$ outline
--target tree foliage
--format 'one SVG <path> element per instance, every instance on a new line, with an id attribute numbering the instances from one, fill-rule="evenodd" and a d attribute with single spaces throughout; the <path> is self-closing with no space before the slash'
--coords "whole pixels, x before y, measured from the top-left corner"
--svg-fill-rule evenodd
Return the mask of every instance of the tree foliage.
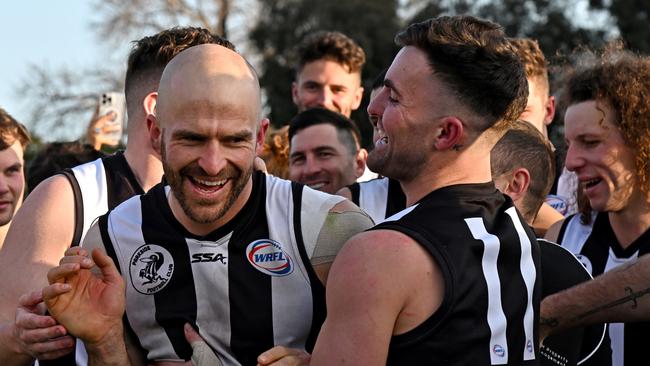
<path id="1" fill-rule="evenodd" d="M 392 41 L 401 24 L 397 15 L 398 0 L 350 0 L 343 2 L 335 2 L 315 0 L 279 0 L 261 3 L 260 19 L 250 35 L 252 44 L 261 57 L 261 82 L 267 96 L 267 105 L 270 109 L 271 119 L 276 127 L 285 124 L 297 111 L 291 100 L 291 82 L 295 80 L 294 70 L 295 48 L 305 35 L 318 30 L 340 31 L 358 42 L 365 51 L 367 60 L 362 77 L 364 85 L 371 83 L 379 72 L 388 66 L 397 50 Z M 360 108 L 352 117 L 359 122 L 367 121 L 364 108 Z M 365 136 L 369 136 L 370 125 L 366 122 L 360 124 Z"/>

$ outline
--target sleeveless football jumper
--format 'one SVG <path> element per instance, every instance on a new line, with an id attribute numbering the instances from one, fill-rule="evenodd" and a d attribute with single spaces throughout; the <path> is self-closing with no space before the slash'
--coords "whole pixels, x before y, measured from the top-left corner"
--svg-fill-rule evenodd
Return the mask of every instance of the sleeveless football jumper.
<path id="1" fill-rule="evenodd" d="M 430 193 L 414 205 L 389 218 L 372 229 L 396 230 L 409 236 L 425 248 L 439 266 L 445 282 L 444 299 L 439 309 L 429 318 L 412 330 L 392 337 L 388 354 L 388 365 L 539 365 L 537 329 L 541 291 L 539 249 L 532 231 L 523 222 L 509 198 L 503 195 L 490 182 L 482 184 L 466 184 L 444 187 Z"/>
<path id="2" fill-rule="evenodd" d="M 192 324 L 215 351 L 223 365 L 254 365 L 259 354 L 275 345 L 311 350 L 325 316 L 324 288 L 315 273 L 310 262 L 318 234 L 330 209 L 344 199 L 255 171 L 251 196 L 240 212 L 227 224 L 203 237 L 191 234 L 176 220 L 168 204 L 169 186 L 159 184 L 144 195 L 130 199 L 99 220 L 102 239 L 109 255 L 115 260 L 126 282 L 126 318 L 150 360 L 188 360 L 193 352 L 182 334 L 185 322 Z"/>

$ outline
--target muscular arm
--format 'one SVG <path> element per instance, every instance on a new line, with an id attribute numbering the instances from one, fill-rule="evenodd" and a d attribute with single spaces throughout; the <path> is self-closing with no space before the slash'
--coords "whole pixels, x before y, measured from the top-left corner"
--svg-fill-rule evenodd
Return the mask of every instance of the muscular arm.
<path id="1" fill-rule="evenodd" d="M 311 360 L 311 365 L 385 365 L 391 336 L 411 330 L 433 314 L 441 304 L 444 291 L 442 276 L 436 264 L 423 248 L 409 237 L 394 231 L 377 230 L 359 234 L 348 242 L 337 258 L 332 267 L 327 288 L 327 301 L 328 315 L 319 335 Z"/>
<path id="2" fill-rule="evenodd" d="M 0 282 L 0 332 L 0 359 L 8 364 L 24 364 L 25 356 L 19 356 L 20 350 L 13 333 L 16 310 L 20 296 L 31 291 L 42 289 L 47 283 L 46 273 L 51 268 L 57 265 L 59 260 L 72 241 L 74 226 L 74 198 L 72 189 L 67 179 L 60 174 L 41 183 L 29 196 L 15 215 L 0 254 L 0 267 L 4 275 L 5 281 Z"/>
<path id="3" fill-rule="evenodd" d="M 646 321 L 650 320 L 650 255 L 645 255 L 631 263 L 623 265 L 601 275 L 592 280 L 547 297 L 541 303 L 541 317 L 540 336 L 542 340 L 547 336 L 566 329 L 590 324 L 610 322 L 625 322 Z"/>

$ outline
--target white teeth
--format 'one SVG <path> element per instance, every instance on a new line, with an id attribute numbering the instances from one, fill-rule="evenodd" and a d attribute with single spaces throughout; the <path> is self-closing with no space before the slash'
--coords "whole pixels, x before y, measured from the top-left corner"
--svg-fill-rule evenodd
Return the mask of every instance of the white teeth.
<path id="1" fill-rule="evenodd" d="M 308 185 L 310 188 L 317 190 L 321 188 L 326 184 L 324 183 L 318 183 L 314 184 Z"/>
<path id="2" fill-rule="evenodd" d="M 225 184 L 227 180 L 228 179 L 225 179 L 217 181 L 210 181 L 198 179 L 199 178 L 194 178 L 195 181 L 200 184 L 211 187 L 221 186 Z"/>

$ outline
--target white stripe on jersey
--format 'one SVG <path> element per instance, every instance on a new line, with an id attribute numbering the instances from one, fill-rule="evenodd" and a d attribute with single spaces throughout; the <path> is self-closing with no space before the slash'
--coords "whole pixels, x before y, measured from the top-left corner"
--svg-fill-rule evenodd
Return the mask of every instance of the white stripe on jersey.
<path id="1" fill-rule="evenodd" d="M 359 185 L 359 205 L 373 220 L 377 224 L 381 223 L 385 218 L 388 199 L 389 178 L 383 178 L 381 179 L 376 179 L 364 182 L 365 183 Z"/>
<path id="2" fill-rule="evenodd" d="M 154 296 L 143 296 L 137 292 L 131 284 L 134 280 L 131 276 L 130 266 L 131 253 L 124 252 L 131 249 L 122 243 L 132 243 L 136 248 L 146 243 L 142 234 L 142 220 L 140 200 L 140 196 L 134 196 L 115 208 L 109 217 L 107 230 L 117 256 L 120 260 L 121 273 L 126 283 L 126 306 L 129 310 L 128 319 L 131 327 L 138 337 L 141 343 L 154 344 L 158 346 L 154 349 L 161 350 L 157 353 L 153 351 L 148 355 L 149 359 L 157 359 L 165 352 L 173 352 L 173 348 L 169 339 L 164 332 L 142 332 L 155 315 L 156 304 Z"/>
<path id="3" fill-rule="evenodd" d="M 71 169 L 77 181 L 81 191 L 83 207 L 83 217 L 81 218 L 83 227 L 82 233 L 79 244 L 83 243 L 85 236 L 95 219 L 108 211 L 108 190 L 106 176 L 102 159 L 101 158 L 94 161 L 77 166 Z"/>
<path id="4" fill-rule="evenodd" d="M 399 212 L 383 220 L 383 222 L 396 221 L 400 219 L 415 209 L 419 204 L 415 204 L 411 206 L 410 206 Z"/>
<path id="5" fill-rule="evenodd" d="M 527 289 L 528 297 L 526 311 L 523 319 L 526 341 L 526 345 L 524 348 L 524 360 L 531 360 L 535 359 L 534 346 L 534 313 L 532 300 L 534 287 L 536 278 L 536 268 L 532 256 L 532 246 L 514 206 L 504 211 L 511 217 L 519 238 L 521 249 L 520 269 Z"/>
<path id="6" fill-rule="evenodd" d="M 217 356 L 223 365 L 232 365 L 238 363 L 232 356 L 232 352 L 227 344 L 223 344 L 219 339 L 229 339 L 231 334 L 230 311 L 230 306 L 223 306 L 229 302 L 229 281 L 225 280 L 228 276 L 228 242 L 232 236 L 232 232 L 217 241 L 202 241 L 190 238 L 186 238 L 191 260 L 196 256 L 201 257 L 208 254 L 213 258 L 223 258 L 223 260 L 218 259 L 213 262 L 195 263 L 194 266 L 200 266 L 204 270 L 193 270 L 192 273 L 196 294 L 197 309 L 220 309 L 219 311 L 207 312 L 198 311 L 196 315 L 196 323 L 202 336 L 216 351 Z M 216 281 L 214 279 L 225 279 Z"/>
<path id="7" fill-rule="evenodd" d="M 466 218 L 465 220 L 474 238 L 474 239 L 482 241 L 484 245 L 484 251 L 482 259 L 482 264 L 483 274 L 487 285 L 488 299 L 487 320 L 491 333 L 489 348 L 489 352 L 492 365 L 508 364 L 509 349 L 506 337 L 507 321 L 501 302 L 501 288 L 497 264 L 498 257 L 500 246 L 500 241 L 498 237 L 487 232 L 482 218 Z"/>

